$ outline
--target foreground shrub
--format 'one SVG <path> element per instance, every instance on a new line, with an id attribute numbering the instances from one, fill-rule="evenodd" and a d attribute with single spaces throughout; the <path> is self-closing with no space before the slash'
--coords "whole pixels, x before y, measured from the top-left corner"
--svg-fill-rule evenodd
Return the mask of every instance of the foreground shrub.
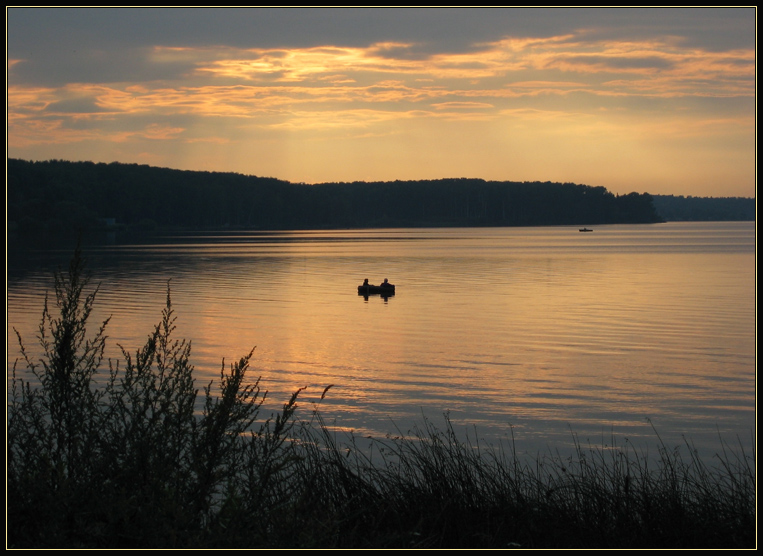
<path id="1" fill-rule="evenodd" d="M 756 542 L 754 453 L 729 449 L 722 441 L 716 467 L 707 466 L 689 445 L 670 450 L 657 436 L 657 458 L 638 453 L 630 446 L 577 447 L 574 457 L 546 456 L 530 460 L 518 457 L 514 444 L 495 448 L 460 440 L 447 417 L 443 430 L 429 422 L 407 434 L 379 439 L 337 438 L 316 410 L 305 423 L 294 418 L 299 389 L 275 416 L 259 419 L 266 392 L 246 377 L 253 351 L 220 372 L 219 383 L 207 385 L 201 395 L 195 386 L 188 342 L 173 339 L 175 319 L 169 293 L 160 321 L 141 348 L 132 353 L 122 348 L 122 360 L 102 369 L 108 319 L 89 340 L 86 329 L 97 291 L 84 295 L 88 284 L 78 250 L 67 273 L 55 274 L 55 317 L 46 299 L 38 335 L 42 356 L 35 360 L 19 338 L 22 358 L 13 365 L 8 403 L 7 456 L 7 526 L 9 547 L 230 548 L 689 548 L 752 548 Z"/>
<path id="2" fill-rule="evenodd" d="M 296 407 L 297 393 L 284 406 L 282 414 L 255 425 L 265 396 L 257 382 L 245 382 L 252 351 L 220 374 L 219 385 L 205 387 L 203 408 L 199 415 L 188 342 L 172 339 L 175 322 L 169 292 L 161 320 L 143 346 L 133 354 L 122 348 L 124 365 L 109 363 L 109 373 L 102 371 L 107 319 L 92 338 L 86 338 L 86 329 L 97 291 L 84 295 L 88 282 L 83 272 L 83 262 L 78 250 L 67 271 L 55 274 L 55 305 L 59 316 L 53 316 L 46 297 L 38 338 L 43 355 L 35 362 L 19 337 L 23 362 L 31 376 L 17 377 L 18 360 L 13 366 L 9 395 L 7 469 L 8 533 L 11 546 L 59 547 L 88 546 L 190 546 L 207 542 L 220 517 L 222 507 L 237 497 L 268 494 L 273 477 L 288 467 L 291 458 L 283 447 L 293 425 L 291 417 Z M 245 488 L 240 483 L 242 465 L 247 468 Z"/>

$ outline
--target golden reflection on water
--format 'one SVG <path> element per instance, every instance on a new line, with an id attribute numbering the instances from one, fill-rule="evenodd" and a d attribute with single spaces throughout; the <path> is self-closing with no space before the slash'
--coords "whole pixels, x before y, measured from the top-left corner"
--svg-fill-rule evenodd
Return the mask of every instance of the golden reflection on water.
<path id="1" fill-rule="evenodd" d="M 335 385 L 320 406 L 329 420 L 336 419 L 338 427 L 376 435 L 407 428 L 424 414 L 437 419 L 446 410 L 458 425 L 477 424 L 485 435 L 506 434 L 510 423 L 519 437 L 558 444 L 571 441 L 569 428 L 584 436 L 613 430 L 631 437 L 651 436 L 647 416 L 665 433 L 687 434 L 700 443 L 717 441 L 717 431 L 745 435 L 754 427 L 755 371 L 755 307 L 754 224 L 671 224 L 652 226 L 604 226 L 587 235 L 568 228 L 329 231 L 195 237 L 162 245 L 105 248 L 95 256 L 104 262 L 96 271 L 103 283 L 98 318 L 113 312 L 109 337 L 136 348 L 158 320 L 170 277 L 179 335 L 193 340 L 193 359 L 201 387 L 218 376 L 222 358 L 233 362 L 256 345 L 253 374 L 262 376 L 275 410 L 295 388 L 308 386 L 304 395 L 307 411 L 328 384 Z M 39 283 L 32 293 L 23 283 L 9 284 L 9 321 L 32 336 L 41 307 Z M 376 284 L 386 277 L 398 287 L 394 298 L 358 297 L 356 287 L 365 278 Z"/>

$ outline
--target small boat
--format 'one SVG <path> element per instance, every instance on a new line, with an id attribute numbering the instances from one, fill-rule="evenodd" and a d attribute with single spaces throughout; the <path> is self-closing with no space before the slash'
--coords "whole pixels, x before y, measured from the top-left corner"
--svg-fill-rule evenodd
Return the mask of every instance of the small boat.
<path id="1" fill-rule="evenodd" d="M 586 227 L 579 229 L 579 232 L 592 232 L 593 230 L 588 228 L 584 228 Z"/>
<path id="2" fill-rule="evenodd" d="M 388 284 L 376 285 L 366 284 L 358 286 L 358 295 L 366 295 L 379 294 L 389 296 L 395 295 L 395 286 L 391 284 L 387 283 Z"/>

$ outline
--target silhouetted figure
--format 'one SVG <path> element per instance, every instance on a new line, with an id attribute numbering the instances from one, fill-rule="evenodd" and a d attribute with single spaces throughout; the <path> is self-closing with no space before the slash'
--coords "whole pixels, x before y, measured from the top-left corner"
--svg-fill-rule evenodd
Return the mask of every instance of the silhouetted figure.
<path id="1" fill-rule="evenodd" d="M 392 284 L 385 278 L 383 282 L 379 285 L 373 285 L 369 283 L 368 279 L 364 280 L 363 284 L 357 287 L 359 295 L 362 295 L 366 297 L 371 294 L 379 294 L 384 297 L 393 296 L 395 293 L 395 286 Z"/>

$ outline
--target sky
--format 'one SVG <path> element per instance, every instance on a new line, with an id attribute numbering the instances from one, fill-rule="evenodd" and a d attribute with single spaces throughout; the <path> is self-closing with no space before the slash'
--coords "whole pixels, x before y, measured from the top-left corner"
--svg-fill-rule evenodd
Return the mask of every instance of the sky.
<path id="1" fill-rule="evenodd" d="M 490 180 L 570 182 L 603 187 L 619 195 L 631 192 L 703 196 L 756 196 L 756 8 L 742 8 L 140 8 L 7 8 L 7 157 L 29 160 L 54 159 L 133 163 L 189 170 L 234 172 L 307 183 L 433 179 L 466 177 Z"/>

